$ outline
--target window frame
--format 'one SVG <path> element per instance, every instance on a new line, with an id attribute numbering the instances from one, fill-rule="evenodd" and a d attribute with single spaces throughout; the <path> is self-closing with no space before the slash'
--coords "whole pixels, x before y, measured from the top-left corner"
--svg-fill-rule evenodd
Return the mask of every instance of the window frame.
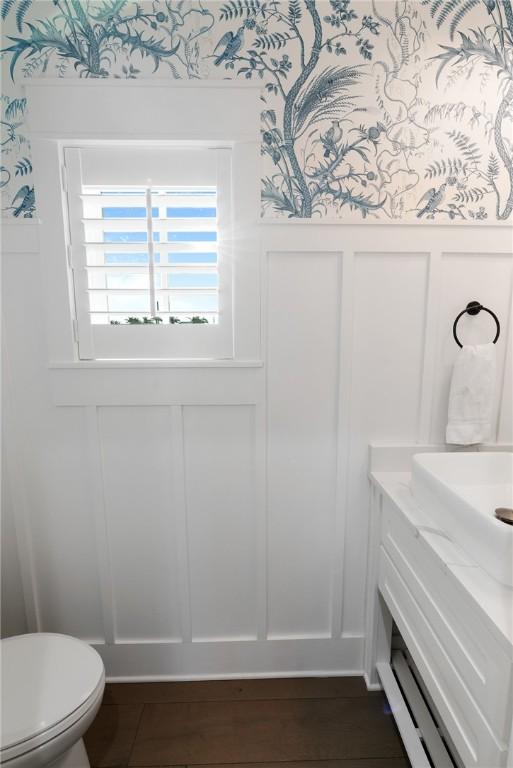
<path id="1" fill-rule="evenodd" d="M 77 344 L 77 327 L 74 318 L 74 298 L 66 236 L 67 219 L 63 195 L 55 195 L 56 188 L 65 190 L 66 180 L 63 171 L 63 146 L 88 146 L 114 139 L 120 146 L 143 140 L 149 145 L 203 143 L 207 146 L 230 146 L 232 151 L 232 189 L 234 230 L 232 272 L 233 356 L 225 362 L 229 365 L 258 361 L 261 356 L 261 258 L 259 232 L 260 216 L 260 85 L 233 81 L 164 81 L 157 79 L 143 79 L 131 81 L 54 79 L 30 79 L 24 87 L 29 107 L 28 125 L 32 148 L 40 246 L 42 289 L 45 295 L 45 313 L 48 358 L 51 367 L 76 363 L 78 367 L 124 364 L 126 359 L 117 360 L 97 358 L 91 362 L 79 360 Z M 160 357 L 154 365 L 173 364 L 215 363 L 216 359 L 209 354 L 202 358 Z M 151 365 L 152 357 L 139 360 L 144 365 Z M 128 362 L 140 362 L 137 358 L 129 357 Z"/>
<path id="2" fill-rule="evenodd" d="M 62 149 L 66 179 L 66 193 L 65 202 L 69 223 L 68 238 L 69 259 L 77 329 L 78 360 L 110 359 L 232 359 L 234 347 L 232 309 L 232 270 L 233 210 L 231 189 L 232 177 L 231 147 L 195 145 L 181 146 L 179 151 L 174 144 L 160 144 L 156 151 L 161 163 L 171 166 L 174 152 L 187 153 L 189 162 L 196 165 L 196 175 L 201 172 L 201 160 L 206 152 L 215 153 L 218 223 L 223 238 L 217 242 L 217 258 L 219 320 L 217 324 L 196 324 L 126 325 L 92 324 L 90 315 L 88 275 L 82 197 L 82 155 L 84 147 L 62 145 Z M 102 166 L 102 172 L 108 178 L 126 152 L 127 164 L 133 155 L 143 157 L 147 147 L 137 143 L 121 149 L 113 168 Z M 85 151 L 94 153 L 95 149 L 116 153 L 119 147 L 109 147 L 110 142 L 87 147 Z M 150 152 L 147 159 L 155 161 L 155 152 Z M 108 166 L 108 155 L 102 162 Z"/>

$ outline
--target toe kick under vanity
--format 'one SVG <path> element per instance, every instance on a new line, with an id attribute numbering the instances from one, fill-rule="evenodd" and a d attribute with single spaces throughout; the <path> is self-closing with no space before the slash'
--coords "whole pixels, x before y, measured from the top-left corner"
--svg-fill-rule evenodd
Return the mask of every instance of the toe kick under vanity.
<path id="1" fill-rule="evenodd" d="M 422 457 L 412 458 L 420 450 L 371 446 L 370 457 L 371 507 L 367 585 L 365 673 L 369 687 L 383 686 L 413 767 L 470 766 L 477 768 L 513 768 L 513 551 L 513 528 L 491 517 L 482 517 L 484 497 L 507 496 L 511 507 L 511 473 L 513 454 L 490 460 L 497 469 L 495 476 L 485 467 L 491 485 L 487 489 L 480 485 L 480 458 L 463 474 L 465 458 L 483 454 L 446 454 L 453 463 L 449 473 L 457 472 L 453 499 L 460 507 L 451 508 L 451 493 L 444 499 L 443 481 L 435 491 L 442 493 L 438 518 L 415 490 L 416 473 L 424 471 Z M 458 523 L 473 529 L 472 515 L 476 515 L 476 535 L 483 543 L 483 560 L 479 561 L 479 549 L 469 556 L 469 529 L 459 538 Z M 489 541 L 496 542 L 498 563 L 490 559 Z M 505 574 L 505 584 L 489 574 Z M 457 477 L 458 470 L 465 479 L 465 488 Z M 471 509 L 472 492 L 478 501 Z M 424 463 L 430 468 L 430 457 Z"/>

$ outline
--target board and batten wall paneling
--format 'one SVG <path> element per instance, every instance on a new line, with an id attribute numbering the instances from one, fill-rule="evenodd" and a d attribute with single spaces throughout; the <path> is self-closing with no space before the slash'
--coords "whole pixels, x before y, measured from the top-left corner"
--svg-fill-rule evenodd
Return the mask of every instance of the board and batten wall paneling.
<path id="1" fill-rule="evenodd" d="M 100 606 L 100 585 L 98 576 L 94 524 L 91 512 L 91 484 L 88 469 L 88 445 L 84 428 L 82 408 L 65 408 L 31 412 L 39 428 L 25 436 L 25 457 L 30 468 L 27 494 L 36 565 L 41 630 L 61 632 L 82 637 L 92 642 L 105 639 Z"/>
<path id="2" fill-rule="evenodd" d="M 4 386 L 2 392 L 3 459 L 9 482 L 9 496 L 17 537 L 9 546 L 18 547 L 29 631 L 52 631 L 74 634 L 90 641 L 103 640 L 94 528 L 91 518 L 90 480 L 87 468 L 87 442 L 84 431 L 81 408 L 56 409 L 51 406 L 44 329 L 40 320 L 44 315 L 43 297 L 40 289 L 45 258 L 37 252 L 37 224 L 20 222 L 20 226 L 4 226 L 1 241 L 7 245 L 2 254 L 2 355 Z"/>
<path id="3" fill-rule="evenodd" d="M 106 525 L 112 582 L 113 616 L 115 640 L 121 642 L 171 642 L 180 640 L 182 634 L 178 584 L 177 534 L 176 513 L 171 504 L 171 415 L 168 407 L 102 407 L 98 409 L 99 437 L 101 448 Z"/>
<path id="4" fill-rule="evenodd" d="M 509 309 L 509 315 L 507 327 L 502 331 L 506 333 L 505 344 L 505 359 L 500 408 L 497 441 L 504 444 L 513 444 L 513 395 L 511 394 L 513 391 L 513 332 L 512 328 L 513 314 L 513 295 Z"/>
<path id="5" fill-rule="evenodd" d="M 341 275 L 341 254 L 314 252 L 268 254 L 267 331 L 267 388 L 268 566 L 268 637 L 331 637 L 331 600 L 335 506 L 337 434 L 339 322 Z"/>
<path id="6" fill-rule="evenodd" d="M 477 300 L 494 311 L 501 320 L 501 335 L 496 345 L 497 365 L 496 394 L 491 439 L 496 440 L 498 420 L 502 422 L 501 409 L 504 368 L 506 353 L 511 344 L 511 306 L 513 263 L 512 254 L 456 252 L 442 252 L 439 322 L 437 344 L 438 375 L 435 381 L 433 418 L 431 428 L 431 440 L 437 444 L 445 440 L 446 414 L 452 368 L 457 350 L 452 334 L 452 326 L 454 319 L 470 300 Z M 463 316 L 458 323 L 458 336 L 462 344 L 483 344 L 493 340 L 495 333 L 495 322 L 487 313 L 482 312 L 477 316 Z M 506 411 L 511 408 L 511 391 L 505 391 Z"/>
<path id="7" fill-rule="evenodd" d="M 483 301 L 499 314 L 503 331 L 498 346 L 498 441 L 511 442 L 511 277 L 513 269 L 509 232 L 495 227 L 316 226 L 313 222 L 264 227 L 262 365 L 256 360 L 223 361 L 214 367 L 148 367 L 135 364 L 48 365 L 44 324 L 33 320 L 45 315 L 40 287 L 46 260 L 37 251 L 37 225 L 16 224 L 9 237 L 11 251 L 3 255 L 4 353 L 8 361 L 9 385 L 3 391 L 10 504 L 14 514 L 28 628 L 74 634 L 94 643 L 106 661 L 108 674 L 121 678 L 317 674 L 362 670 L 364 579 L 369 498 L 367 477 L 367 443 L 443 443 L 450 369 L 458 351 L 450 333 L 454 316 L 471 298 Z M 490 327 L 484 314 L 462 325 L 469 341 L 488 341 Z"/>
<path id="8" fill-rule="evenodd" d="M 185 488 L 192 638 L 196 641 L 256 639 L 258 634 L 257 587 L 257 528 L 255 430 L 255 406 L 184 406 L 183 417 Z"/>
<path id="9" fill-rule="evenodd" d="M 418 429 L 424 348 L 425 309 L 429 253 L 372 253 L 356 252 L 354 258 L 352 356 L 349 362 L 351 385 L 349 427 L 350 437 L 348 471 L 346 479 L 345 530 L 342 620 L 343 635 L 362 634 L 364 625 L 364 599 L 368 510 L 367 454 L 369 442 L 382 439 L 392 443 L 416 443 Z"/>

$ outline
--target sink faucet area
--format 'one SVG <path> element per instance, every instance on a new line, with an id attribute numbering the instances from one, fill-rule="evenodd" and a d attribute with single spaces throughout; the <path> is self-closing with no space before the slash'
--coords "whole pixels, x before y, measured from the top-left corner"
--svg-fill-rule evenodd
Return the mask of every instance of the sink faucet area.
<path id="1" fill-rule="evenodd" d="M 410 487 L 415 500 L 432 521 L 434 526 L 457 545 L 491 576 L 505 586 L 513 587 L 513 527 L 495 517 L 495 510 L 499 508 L 511 509 L 513 505 L 513 452 L 465 452 L 461 453 L 421 453 L 413 457 Z"/>

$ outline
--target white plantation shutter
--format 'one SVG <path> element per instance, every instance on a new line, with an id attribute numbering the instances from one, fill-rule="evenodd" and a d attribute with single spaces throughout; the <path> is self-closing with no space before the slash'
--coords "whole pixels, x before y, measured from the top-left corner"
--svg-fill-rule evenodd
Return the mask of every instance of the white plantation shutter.
<path id="1" fill-rule="evenodd" d="M 158 316 L 166 323 L 171 316 L 184 322 L 196 315 L 204 317 L 213 324 L 218 321 L 217 272 L 217 196 L 215 187 L 166 189 L 157 188 L 112 190 L 84 186 L 82 195 L 88 287 L 91 320 L 93 324 L 125 321 L 128 316 L 141 319 L 145 316 Z"/>
<path id="2" fill-rule="evenodd" d="M 65 149 L 70 227 L 70 263 L 73 279 L 80 358 L 202 358 L 231 357 L 233 352 L 231 310 L 231 192 L 230 151 L 226 149 L 147 149 L 131 147 L 126 149 L 70 148 Z"/>

